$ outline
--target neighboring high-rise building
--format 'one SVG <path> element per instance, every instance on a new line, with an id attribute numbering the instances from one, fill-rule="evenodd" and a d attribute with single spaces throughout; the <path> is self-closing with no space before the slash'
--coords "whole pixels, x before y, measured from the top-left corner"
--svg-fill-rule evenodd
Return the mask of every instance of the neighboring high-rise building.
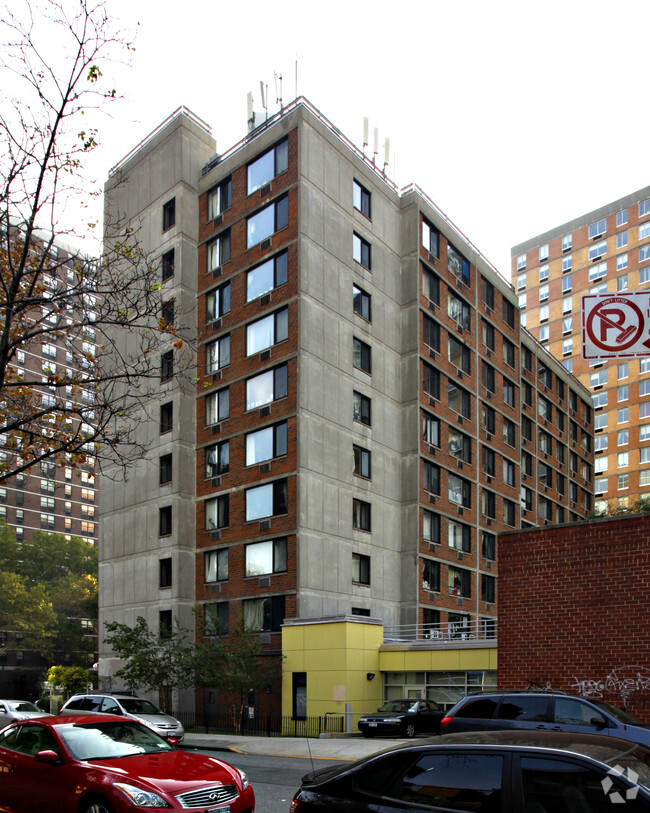
<path id="1" fill-rule="evenodd" d="M 242 615 L 272 653 L 282 651 L 281 628 L 284 620 L 373 617 L 395 632 L 410 629 L 422 642 L 446 639 L 494 641 L 498 611 L 497 534 L 503 529 L 580 520 L 592 509 L 593 426 L 589 392 L 520 326 L 516 292 L 416 185 L 400 190 L 306 100 L 298 99 L 223 154 L 217 154 L 208 127 L 182 108 L 121 163 L 106 185 L 107 205 L 140 223 L 149 249 L 160 258 L 164 298 L 194 316 L 187 336 L 197 344 L 196 366 L 186 375 L 171 351 L 161 359 L 161 396 L 149 409 L 151 451 L 127 482 L 102 483 L 103 546 L 100 555 L 100 620 L 134 621 L 137 614 L 164 628 L 175 616 L 189 626 L 195 604 L 221 634 Z M 100 651 L 100 679 L 107 684 L 117 665 L 106 647 Z M 408 680 L 403 673 L 391 672 L 392 683 Z"/>
<path id="2" fill-rule="evenodd" d="M 31 542 L 35 530 L 81 537 L 94 544 L 97 539 L 98 519 L 95 447 L 89 442 L 85 461 L 67 465 L 64 457 L 43 461 L 3 481 L 0 485 L 0 519 L 14 530 L 18 541 Z M 17 351 L 8 376 L 17 385 L 24 381 L 35 390 L 44 411 L 56 407 L 57 399 L 81 404 L 83 410 L 92 410 L 94 394 L 80 388 L 55 386 L 50 379 L 59 370 L 73 366 L 73 350 L 78 358 L 83 354 L 94 355 L 96 337 L 93 329 L 88 325 L 75 336 L 69 333 L 69 318 L 64 332 L 56 329 L 63 317 L 59 301 L 48 306 L 51 298 L 57 299 L 56 292 L 73 283 L 79 253 L 57 240 L 47 250 L 51 271 L 41 274 L 39 282 L 44 292 L 38 314 L 45 327 L 41 340 L 34 339 Z M 5 435 L 0 435 L 0 460 L 11 470 L 16 457 Z M 48 421 L 55 422 L 56 411 L 43 417 L 41 425 L 47 428 Z M 11 390 L 8 386 L 6 398 L 11 398 Z"/>
<path id="3" fill-rule="evenodd" d="M 550 352 L 591 391 L 594 409 L 595 451 L 595 497 L 597 511 L 630 507 L 650 495 L 650 358 L 624 358 L 599 361 L 582 359 L 581 296 L 592 293 L 623 293 L 646 289 L 650 278 L 650 186 L 638 191 L 517 245 L 512 250 L 512 280 L 518 294 L 523 323 Z"/>

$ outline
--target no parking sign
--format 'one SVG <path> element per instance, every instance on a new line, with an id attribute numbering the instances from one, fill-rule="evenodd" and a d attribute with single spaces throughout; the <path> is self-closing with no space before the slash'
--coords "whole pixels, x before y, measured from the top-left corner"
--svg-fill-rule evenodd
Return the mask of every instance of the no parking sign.
<path id="1" fill-rule="evenodd" d="M 583 295 L 582 300 L 583 359 L 630 357 L 650 355 L 650 291 L 622 294 L 613 294 Z"/>

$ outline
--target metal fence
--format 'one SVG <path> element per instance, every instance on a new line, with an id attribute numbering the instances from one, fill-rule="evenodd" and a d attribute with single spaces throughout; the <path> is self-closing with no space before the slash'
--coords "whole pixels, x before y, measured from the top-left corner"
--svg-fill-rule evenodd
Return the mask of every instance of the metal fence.
<path id="1" fill-rule="evenodd" d="M 318 738 L 321 733 L 339 733 L 345 730 L 345 718 L 343 714 L 329 714 L 317 717 L 295 718 L 277 713 L 262 715 L 250 715 L 246 709 L 241 716 L 231 713 L 206 713 L 201 715 L 190 712 L 180 712 L 173 715 L 180 720 L 188 733 L 222 734 L 231 734 L 276 737 L 309 737 Z"/>

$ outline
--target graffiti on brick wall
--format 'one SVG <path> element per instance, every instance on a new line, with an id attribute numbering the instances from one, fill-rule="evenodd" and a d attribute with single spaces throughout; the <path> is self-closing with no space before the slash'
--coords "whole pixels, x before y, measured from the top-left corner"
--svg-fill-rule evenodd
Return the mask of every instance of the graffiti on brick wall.
<path id="1" fill-rule="evenodd" d="M 650 691 L 650 668 L 642 666 L 630 665 L 631 666 L 616 667 L 602 679 L 586 678 L 580 679 L 574 676 L 574 682 L 573 687 L 577 693 L 587 697 L 602 698 L 606 692 L 620 696 L 625 707 L 628 696 L 636 692 Z"/>

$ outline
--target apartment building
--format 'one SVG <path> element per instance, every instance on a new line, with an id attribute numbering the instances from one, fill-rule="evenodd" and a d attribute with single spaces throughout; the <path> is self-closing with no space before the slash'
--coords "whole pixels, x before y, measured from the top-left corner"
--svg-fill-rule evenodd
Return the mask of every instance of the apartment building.
<path id="1" fill-rule="evenodd" d="M 650 280 L 650 186 L 640 190 L 513 247 L 511 274 L 519 299 L 523 322 L 531 333 L 589 389 L 593 399 L 595 440 L 595 505 L 599 512 L 631 507 L 650 493 L 650 358 L 633 358 L 586 360 L 582 358 L 581 296 L 592 293 L 621 293 L 644 290 Z"/>
<path id="2" fill-rule="evenodd" d="M 81 537 L 96 545 L 98 526 L 98 510 L 95 451 L 93 444 L 89 444 L 85 461 L 74 466 L 47 460 L 0 483 L 0 519 L 13 529 L 18 541 L 31 542 L 34 532 L 41 531 Z M 50 303 L 48 296 L 56 298 L 56 293 L 73 283 L 79 253 L 59 240 L 48 249 L 50 271 L 42 275 L 40 282 L 44 289 L 43 303 L 38 316 L 46 328 L 40 341 L 35 339 L 17 351 L 8 376 L 15 382 L 25 382 L 35 390 L 44 411 L 56 406 L 58 399 L 81 404 L 82 410 L 92 411 L 94 396 L 92 392 L 69 386 L 65 388 L 54 386 L 50 379 L 57 371 L 73 366 L 73 353 L 94 355 L 96 335 L 89 325 L 76 336 L 67 334 L 64 339 L 56 329 L 63 317 L 58 306 Z M 4 435 L 0 435 L 0 460 L 10 471 L 16 456 Z M 55 417 L 45 414 L 43 425 Z"/>
<path id="3" fill-rule="evenodd" d="M 283 626 L 334 619 L 381 624 L 395 638 L 408 629 L 420 642 L 495 641 L 498 610 L 497 535 L 503 529 L 580 520 L 593 508 L 593 426 L 589 392 L 520 325 L 516 293 L 417 185 L 400 190 L 308 101 L 299 98 L 227 151 L 217 154 L 207 126 L 182 109 L 124 160 L 106 185 L 108 206 L 120 207 L 141 223 L 151 249 L 159 253 L 165 298 L 196 297 L 193 328 L 197 351 L 192 376 L 161 359 L 160 423 L 150 423 L 152 451 L 130 483 L 107 483 L 102 489 L 103 548 L 100 557 L 100 618 L 133 621 L 138 614 L 163 625 L 199 606 L 214 633 L 224 634 L 241 615 L 271 653 L 283 651 Z M 116 664 L 109 651 L 101 651 L 100 678 L 108 682 Z M 409 679 L 394 672 L 384 677 L 392 686 Z"/>

